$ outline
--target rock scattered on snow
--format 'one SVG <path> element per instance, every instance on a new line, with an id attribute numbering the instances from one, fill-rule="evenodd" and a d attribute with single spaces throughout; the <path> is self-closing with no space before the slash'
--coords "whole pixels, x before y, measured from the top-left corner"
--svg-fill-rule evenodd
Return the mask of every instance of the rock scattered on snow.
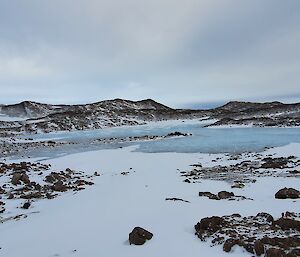
<path id="1" fill-rule="evenodd" d="M 225 199 L 232 200 L 252 200 L 252 199 L 244 197 L 245 196 L 236 196 L 233 192 L 221 191 L 217 193 L 219 194 L 214 194 L 210 192 L 199 192 L 199 196 L 202 197 L 207 197 L 212 200 L 221 200 Z"/>
<path id="2" fill-rule="evenodd" d="M 135 227 L 129 235 L 129 242 L 131 246 L 131 244 L 138 245 L 143 245 L 147 240 L 151 240 L 153 236 L 154 235 L 150 232 L 140 227 Z"/>
<path id="3" fill-rule="evenodd" d="M 293 199 L 300 198 L 300 191 L 297 190 L 293 188 L 288 188 L 284 187 L 286 188 L 281 189 L 275 194 L 275 198 L 278 199 Z"/>
<path id="4" fill-rule="evenodd" d="M 296 213 L 286 212 L 280 219 L 276 220 L 269 213 L 259 213 L 255 216 L 243 217 L 238 214 L 220 217 L 216 216 L 203 218 L 195 226 L 196 234 L 203 242 L 210 238 L 212 239 L 212 245 L 218 245 L 223 244 L 223 250 L 226 252 L 230 252 L 235 245 L 242 247 L 248 252 L 257 256 L 265 255 L 271 257 L 283 256 L 284 257 L 294 257 L 299 256 L 300 246 L 300 240 L 299 236 L 300 226 L 300 213 Z"/>

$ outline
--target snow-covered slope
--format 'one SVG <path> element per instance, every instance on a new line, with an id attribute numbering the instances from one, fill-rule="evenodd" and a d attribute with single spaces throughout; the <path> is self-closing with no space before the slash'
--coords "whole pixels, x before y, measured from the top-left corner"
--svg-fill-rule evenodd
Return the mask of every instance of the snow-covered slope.
<path id="1" fill-rule="evenodd" d="M 64 131 L 93 129 L 97 129 L 105 127 L 112 127 L 126 125 L 132 125 L 143 124 L 150 121 L 177 119 L 188 119 L 201 117 L 205 115 L 203 111 L 181 110 L 173 109 L 150 99 L 139 101 L 132 101 L 120 99 L 116 99 L 83 105 L 51 105 L 32 102 L 24 102 L 14 105 L 1 106 L 0 115 L 7 117 L 11 117 L 9 121 L 0 119 L 0 128 L 4 129 L 8 132 L 16 133 L 25 132 L 33 133 L 40 132 Z M 26 120 L 20 121 L 20 117 Z"/>
<path id="2" fill-rule="evenodd" d="M 223 106 L 209 110 L 194 110 L 174 109 L 149 99 L 138 101 L 133 101 L 121 99 L 113 99 L 90 104 L 80 105 L 56 105 L 44 104 L 27 101 L 12 105 L 4 105 L 0 106 L 0 134 L 29 133 L 40 133 L 56 131 L 66 131 L 96 129 L 107 127 L 144 124 L 151 121 L 186 119 L 191 119 L 208 117 L 218 120 L 213 126 L 228 125 L 275 126 L 300 126 L 300 103 L 296 104 L 284 104 L 279 102 L 263 103 L 237 102 L 230 102 Z"/>

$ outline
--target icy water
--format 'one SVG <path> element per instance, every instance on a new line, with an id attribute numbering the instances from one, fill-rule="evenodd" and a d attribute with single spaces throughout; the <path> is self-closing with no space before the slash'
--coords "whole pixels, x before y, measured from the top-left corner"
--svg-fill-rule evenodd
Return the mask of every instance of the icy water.
<path id="1" fill-rule="evenodd" d="M 273 147 L 286 145 L 293 142 L 300 142 L 300 128 L 208 128 L 202 127 L 208 123 L 196 121 L 181 122 L 162 122 L 154 124 L 139 126 L 129 127 L 109 128 L 100 130 L 68 132 L 61 132 L 35 136 L 35 139 L 47 140 L 56 139 L 67 141 L 72 141 L 80 144 L 71 146 L 67 146 L 57 152 L 57 154 L 66 154 L 76 152 L 100 149 L 122 147 L 120 146 L 138 145 L 136 151 L 145 152 L 170 152 L 193 153 L 201 152 L 202 153 L 238 153 L 248 151 L 261 151 L 266 147 Z M 176 131 L 193 134 L 192 136 L 151 141 L 127 143 L 109 144 L 103 144 L 91 145 L 90 142 L 99 138 L 124 137 L 133 136 L 156 135 L 164 135 Z"/>

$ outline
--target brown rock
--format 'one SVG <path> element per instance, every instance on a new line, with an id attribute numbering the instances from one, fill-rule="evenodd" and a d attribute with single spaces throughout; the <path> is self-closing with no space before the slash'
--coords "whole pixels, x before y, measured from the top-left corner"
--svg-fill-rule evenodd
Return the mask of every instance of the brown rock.
<path id="1" fill-rule="evenodd" d="M 234 196 L 234 193 L 233 192 L 221 191 L 218 193 L 218 197 L 221 199 L 226 199 L 230 198 Z"/>
<path id="2" fill-rule="evenodd" d="M 300 255 L 300 249 L 293 249 L 289 254 L 288 252 L 287 257 L 299 257 Z"/>
<path id="3" fill-rule="evenodd" d="M 254 244 L 254 250 L 257 256 L 259 256 L 263 254 L 264 254 L 265 250 L 264 249 L 264 245 L 261 240 L 256 240 Z"/>
<path id="4" fill-rule="evenodd" d="M 275 198 L 278 199 L 289 199 L 287 198 L 293 199 L 300 198 L 300 192 L 297 190 L 293 188 L 284 188 L 280 190 L 275 194 Z"/>
<path id="5" fill-rule="evenodd" d="M 22 174 L 18 172 L 15 172 L 13 175 L 12 180 L 11 178 L 11 183 L 14 185 L 22 184 L 20 182 L 20 180 L 22 176 Z"/>
<path id="6" fill-rule="evenodd" d="M 299 231 L 300 231 L 300 221 L 286 218 L 281 218 L 273 222 L 273 224 L 280 227 L 281 229 L 286 230 L 293 229 Z"/>
<path id="7" fill-rule="evenodd" d="M 214 216 L 213 217 L 209 217 L 201 219 L 202 220 L 195 225 L 195 230 L 196 230 L 198 235 L 202 234 L 203 231 L 206 231 L 214 233 L 218 231 L 226 222 L 222 217 Z"/>
<path id="8" fill-rule="evenodd" d="M 234 245 L 239 244 L 239 240 L 230 238 L 226 240 L 223 246 L 223 250 L 226 252 L 230 252 L 233 246 L 236 246 Z"/>
<path id="9" fill-rule="evenodd" d="M 52 188 L 54 191 L 63 192 L 67 191 L 67 186 L 63 184 L 63 182 L 61 181 L 59 181 L 55 183 L 52 187 Z"/>
<path id="10" fill-rule="evenodd" d="M 11 182 L 14 186 L 15 185 L 21 184 L 21 181 L 26 184 L 30 184 L 30 180 L 27 174 L 25 173 L 15 172 L 13 175 Z"/>
<path id="11" fill-rule="evenodd" d="M 139 245 L 143 245 L 146 241 L 147 240 L 151 240 L 153 236 L 154 235 L 150 232 L 140 227 L 135 227 L 129 235 L 129 242 L 130 244 Z"/>
<path id="12" fill-rule="evenodd" d="M 273 248 L 269 248 L 266 253 L 265 257 L 286 257 L 286 255 L 284 251 L 280 249 Z"/>
<path id="13" fill-rule="evenodd" d="M 258 213 L 256 216 L 256 218 L 260 218 L 264 219 L 268 222 L 270 223 L 274 221 L 274 219 L 272 215 L 268 213 L 260 212 L 262 213 Z"/>
<path id="14" fill-rule="evenodd" d="M 199 192 L 199 196 L 202 197 L 208 197 L 210 199 L 215 200 L 219 200 L 218 196 L 210 192 Z"/>

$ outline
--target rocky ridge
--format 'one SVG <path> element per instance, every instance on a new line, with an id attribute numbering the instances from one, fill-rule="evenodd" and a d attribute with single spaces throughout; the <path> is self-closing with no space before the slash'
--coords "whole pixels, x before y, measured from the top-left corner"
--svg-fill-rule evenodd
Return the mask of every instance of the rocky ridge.
<path id="1" fill-rule="evenodd" d="M 29 101 L 25 101 L 18 104 L 8 105 L 0 105 L 0 136 L 11 135 L 18 133 L 46 133 L 56 131 L 67 131 L 97 129 L 127 125 L 138 125 L 153 121 L 185 119 L 200 119 L 204 118 L 217 119 L 217 122 L 208 126 L 233 125 L 270 126 L 300 126 L 300 103 L 292 104 L 284 104 L 279 102 L 263 103 L 239 102 L 230 102 L 220 107 L 214 109 L 206 110 L 174 109 L 149 99 L 138 101 L 133 101 L 121 99 L 113 99 L 90 104 L 74 105 L 55 105 L 38 103 Z M 11 119 L 1 119 L 1 117 L 7 117 Z"/>

